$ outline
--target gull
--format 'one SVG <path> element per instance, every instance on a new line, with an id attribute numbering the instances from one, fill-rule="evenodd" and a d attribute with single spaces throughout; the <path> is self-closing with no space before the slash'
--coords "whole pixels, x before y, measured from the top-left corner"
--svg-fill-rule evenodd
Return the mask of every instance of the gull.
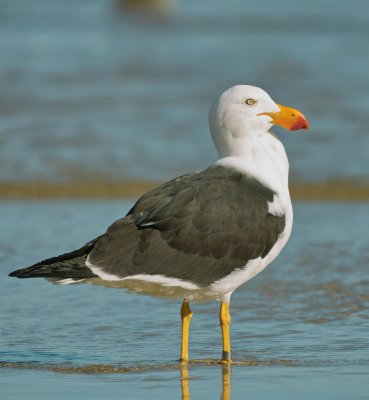
<path id="1" fill-rule="evenodd" d="M 9 275 L 21 278 L 44 277 L 58 284 L 91 283 L 111 287 L 126 288 L 131 291 L 168 298 L 179 298 L 183 300 L 180 313 L 182 322 L 181 361 L 188 361 L 188 342 L 191 316 L 190 301 L 220 301 L 219 318 L 223 341 L 222 363 L 231 362 L 230 327 L 231 318 L 229 308 L 231 295 L 236 289 L 260 272 L 276 258 L 289 239 L 293 222 L 293 213 L 288 185 L 289 164 L 283 144 L 269 129 L 275 124 L 292 131 L 309 128 L 308 121 L 300 111 L 275 103 L 263 89 L 248 85 L 236 85 L 223 92 L 210 107 L 209 124 L 212 138 L 220 158 L 204 171 L 186 174 L 169 181 L 143 195 L 125 216 L 114 222 L 105 233 L 74 251 L 39 262 L 30 267 L 14 271 Z M 155 310 L 149 310 L 149 318 L 155 318 Z"/>

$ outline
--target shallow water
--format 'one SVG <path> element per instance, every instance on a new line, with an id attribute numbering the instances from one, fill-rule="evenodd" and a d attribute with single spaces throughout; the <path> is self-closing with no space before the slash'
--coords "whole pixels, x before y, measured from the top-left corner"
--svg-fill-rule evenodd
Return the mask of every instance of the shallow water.
<path id="1" fill-rule="evenodd" d="M 6 370 L 1 370 L 0 381 L 4 397 L 15 399 L 26 398 L 31 400 L 78 398 L 83 396 L 93 399 L 107 398 L 112 399 L 209 399 L 243 399 L 251 396 L 257 399 L 268 399 L 273 398 L 279 400 L 296 398 L 303 399 L 319 398 L 334 399 L 366 399 L 368 391 L 367 370 L 364 366 L 353 369 L 349 367 L 334 368 L 330 367 L 320 368 L 314 367 L 285 368 L 271 367 L 250 368 L 246 367 L 233 367 L 230 380 L 230 386 L 224 383 L 221 367 L 211 367 L 189 368 L 189 380 L 181 381 L 181 370 L 173 370 L 120 375 L 63 375 L 49 372 Z M 14 389 L 14 382 L 18 383 Z"/>
<path id="2" fill-rule="evenodd" d="M 369 3 L 365 0 L 256 1 L 247 3 L 243 0 L 201 2 L 194 0 L 177 1 L 173 11 L 164 19 L 143 19 L 126 10 L 119 12 L 117 6 L 118 0 L 39 0 L 31 2 L 23 0 L 2 0 L 0 11 L 0 180 L 73 179 L 97 176 L 123 179 L 132 177 L 159 181 L 190 170 L 200 170 L 215 160 L 216 155 L 208 133 L 207 116 L 210 103 L 218 93 L 234 83 L 248 83 L 262 86 L 280 103 L 302 109 L 311 122 L 311 131 L 305 134 L 290 134 L 277 129 L 287 148 L 294 180 L 323 180 L 333 177 L 368 179 L 369 147 L 368 123 L 369 61 Z"/>
<path id="3" fill-rule="evenodd" d="M 177 362 L 180 342 L 179 303 L 125 292 L 86 285 L 57 287 L 43 280 L 20 280 L 6 277 L 9 271 L 76 247 L 102 232 L 110 222 L 124 214 L 133 202 L 127 201 L 105 202 L 70 201 L 66 202 L 0 202 L 0 284 L 1 292 L 0 313 L 0 390 L 6 398 L 55 399 L 76 396 L 146 399 L 180 398 L 187 382 L 191 398 L 227 398 L 227 389 L 222 382 L 222 369 L 220 365 L 194 364 L 189 365 L 189 380 L 181 378 L 182 372 Z M 296 203 L 295 208 L 295 223 L 292 237 L 287 247 L 273 265 L 234 293 L 231 305 L 233 359 L 242 364 L 233 366 L 231 376 L 231 398 L 240 399 L 248 395 L 257 398 L 275 398 L 324 396 L 328 398 L 366 398 L 368 392 L 369 354 L 368 236 L 369 203 Z M 193 304 L 194 316 L 191 323 L 190 358 L 194 360 L 219 359 L 222 341 L 218 324 L 218 303 Z M 223 381 L 228 382 L 223 370 Z"/>

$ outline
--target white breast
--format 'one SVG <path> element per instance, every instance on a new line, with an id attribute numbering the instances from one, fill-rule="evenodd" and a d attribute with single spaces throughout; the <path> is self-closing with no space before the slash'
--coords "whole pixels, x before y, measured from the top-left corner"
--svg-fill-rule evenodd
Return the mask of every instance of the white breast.
<path id="1" fill-rule="evenodd" d="M 260 257 L 249 261 L 244 267 L 236 270 L 231 274 L 226 277 L 219 280 L 211 285 L 211 291 L 217 294 L 219 298 L 228 299 L 234 290 L 260 272 L 276 258 L 286 244 L 290 236 L 293 222 L 293 213 L 291 201 L 288 188 L 288 178 L 289 166 L 287 157 L 282 143 L 276 138 L 272 134 L 268 133 L 257 141 L 247 154 L 242 157 L 226 157 L 219 160 L 217 164 L 222 166 L 234 168 L 247 175 L 256 179 L 264 185 L 272 189 L 275 193 L 273 201 L 268 203 L 269 211 L 272 215 L 285 216 L 285 228 L 275 244 L 265 258 Z"/>

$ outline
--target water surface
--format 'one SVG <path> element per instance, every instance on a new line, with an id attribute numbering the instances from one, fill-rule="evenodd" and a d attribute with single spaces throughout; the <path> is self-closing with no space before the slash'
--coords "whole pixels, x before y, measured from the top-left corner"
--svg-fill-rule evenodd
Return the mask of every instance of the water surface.
<path id="1" fill-rule="evenodd" d="M 1 299 L 0 346 L 0 385 L 6 398 L 39 398 L 64 398 L 72 394 L 94 398 L 109 396 L 113 398 L 182 398 L 183 381 L 177 361 L 180 343 L 179 303 L 130 293 L 124 291 L 84 285 L 57 287 L 41 279 L 19 280 L 7 277 L 7 273 L 16 268 L 28 265 L 46 257 L 70 250 L 102 232 L 110 222 L 124 214 L 130 208 L 131 201 L 100 202 L 94 201 L 54 202 L 0 202 L 0 274 Z M 369 258 L 367 243 L 369 203 L 296 203 L 295 208 L 295 225 L 291 240 L 282 254 L 269 268 L 235 292 L 231 302 L 233 359 L 242 364 L 233 366 L 231 377 L 231 396 L 235 399 L 248 395 L 258 398 L 274 398 L 324 396 L 328 398 L 365 398 L 368 392 L 369 354 L 369 303 L 367 269 Z M 194 360 L 219 359 L 221 347 L 221 337 L 218 322 L 218 303 L 193 304 L 194 316 L 192 320 L 190 342 L 190 357 Z M 224 391 L 221 365 L 189 365 L 188 389 L 193 398 L 215 399 Z M 106 368 L 105 373 L 92 373 L 93 368 Z"/>
<path id="2" fill-rule="evenodd" d="M 302 109 L 311 122 L 310 133 L 293 134 L 276 129 L 286 146 L 295 180 L 324 180 L 334 177 L 368 179 L 369 149 L 368 121 L 369 94 L 369 3 L 365 0 L 296 1 L 292 0 L 246 2 L 242 0 L 202 2 L 194 0 L 177 1 L 172 13 L 163 19 L 144 19 L 117 8 L 118 0 L 34 0 L 2 0 L 0 11 L 0 181 L 45 179 L 52 180 L 88 179 L 94 176 L 118 179 L 135 178 L 160 181 L 188 171 L 203 169 L 217 158 L 208 132 L 207 117 L 209 105 L 217 95 L 232 84 L 247 83 L 264 87 L 277 102 Z"/>

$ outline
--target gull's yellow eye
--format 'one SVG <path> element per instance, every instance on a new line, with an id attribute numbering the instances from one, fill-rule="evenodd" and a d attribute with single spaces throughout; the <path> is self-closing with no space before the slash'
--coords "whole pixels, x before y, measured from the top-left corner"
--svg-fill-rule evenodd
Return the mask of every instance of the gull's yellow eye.
<path id="1" fill-rule="evenodd" d="M 250 105 L 248 106 L 252 106 L 256 104 L 256 100 L 255 100 L 251 98 L 245 100 L 245 104 Z"/>

